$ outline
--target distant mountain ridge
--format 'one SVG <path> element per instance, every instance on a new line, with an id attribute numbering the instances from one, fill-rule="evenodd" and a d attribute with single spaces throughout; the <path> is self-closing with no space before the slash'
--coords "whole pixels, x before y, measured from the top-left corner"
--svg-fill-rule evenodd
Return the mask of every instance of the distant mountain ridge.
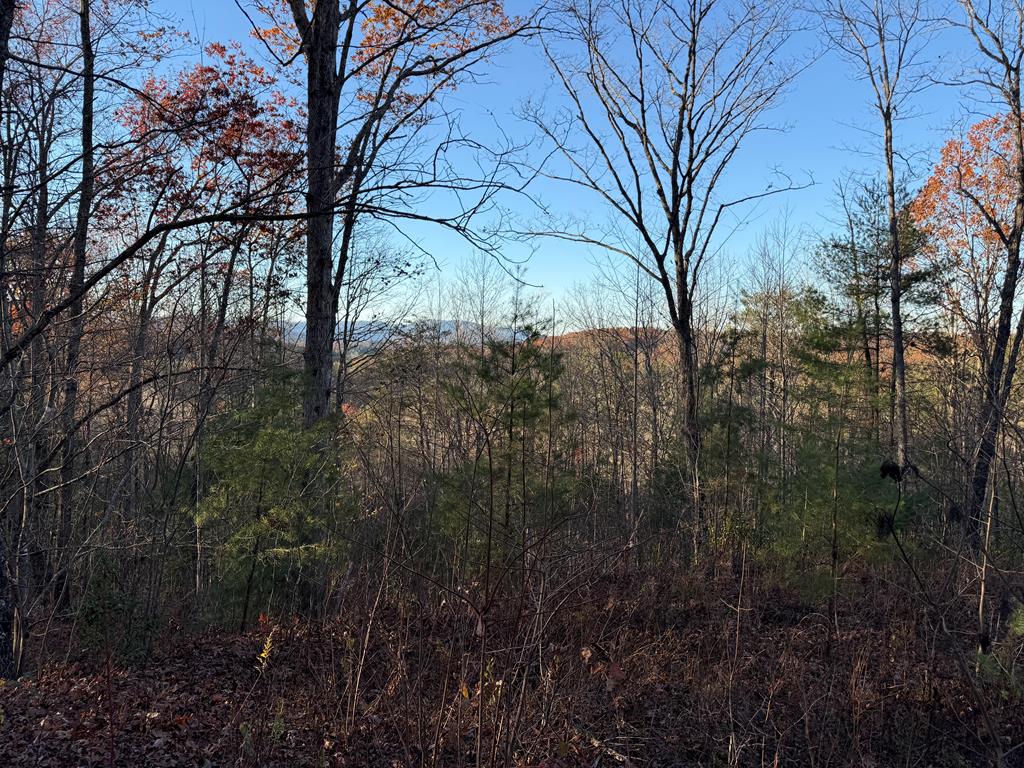
<path id="1" fill-rule="evenodd" d="M 425 332 L 438 333 L 445 337 L 453 337 L 459 333 L 479 337 L 481 326 L 477 323 L 466 321 L 444 320 L 418 320 L 404 321 L 395 325 L 383 320 L 358 320 L 354 325 L 352 332 L 352 345 L 361 349 L 378 347 L 398 337 L 406 337 Z M 284 342 L 300 345 L 304 342 L 306 327 L 305 321 L 294 321 L 283 325 Z M 486 329 L 487 336 L 510 339 L 513 334 L 512 329 L 507 327 L 490 327 Z"/>

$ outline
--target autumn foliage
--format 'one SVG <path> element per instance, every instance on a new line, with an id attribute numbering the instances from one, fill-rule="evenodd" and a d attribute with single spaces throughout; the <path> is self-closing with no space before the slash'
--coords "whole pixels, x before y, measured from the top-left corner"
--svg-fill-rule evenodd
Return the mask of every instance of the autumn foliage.
<path id="1" fill-rule="evenodd" d="M 912 218 L 924 234 L 923 255 L 946 275 L 944 295 L 950 310 L 975 327 L 994 313 L 997 281 L 1005 266 L 1005 246 L 1000 235 L 1012 226 L 1013 208 L 1017 187 L 1016 173 L 1017 161 L 1010 119 L 1000 114 L 971 125 L 962 139 L 951 139 L 942 147 L 937 164 L 910 207 Z M 977 317 L 979 297 L 982 303 L 982 318 Z"/>
<path id="2" fill-rule="evenodd" d="M 365 66 L 364 74 L 369 77 L 379 77 L 409 55 L 411 49 L 416 48 L 430 51 L 439 61 L 469 49 L 489 37 L 508 31 L 511 25 L 500 0 L 444 0 L 440 2 L 426 2 L 422 0 L 400 0 L 396 2 L 373 2 L 362 24 L 363 37 L 354 56 L 356 63 Z"/>
<path id="3" fill-rule="evenodd" d="M 995 116 L 972 125 L 962 140 L 952 138 L 942 147 L 939 160 L 932 174 L 923 186 L 912 207 L 916 221 L 931 237 L 933 247 L 964 261 L 977 247 L 996 247 L 1000 241 L 994 223 L 1005 229 L 1011 224 L 1012 208 L 1015 193 L 1017 158 L 1009 119 L 1005 116 Z"/>
<path id="4" fill-rule="evenodd" d="M 119 118 L 137 142 L 120 157 L 114 158 L 112 173 L 132 169 L 123 175 L 162 194 L 166 201 L 164 216 L 172 216 L 186 202 L 194 212 L 219 210 L 225 201 L 257 198 L 271 193 L 287 181 L 299 161 L 301 132 L 297 120 L 297 103 L 281 92 L 277 78 L 242 52 L 238 45 L 211 44 L 205 49 L 210 61 L 181 71 L 173 80 L 152 76 L 146 79 L 141 94 L 118 110 Z M 115 191 L 124 194 L 131 188 L 122 186 Z M 274 200 L 274 207 L 281 208 L 281 200 Z"/>

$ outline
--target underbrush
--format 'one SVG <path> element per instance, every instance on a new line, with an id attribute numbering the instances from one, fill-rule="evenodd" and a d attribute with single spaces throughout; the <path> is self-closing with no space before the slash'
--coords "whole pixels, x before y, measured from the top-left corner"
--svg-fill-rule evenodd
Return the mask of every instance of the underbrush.
<path id="1" fill-rule="evenodd" d="M 261 619 L 258 628 L 242 635 L 218 633 L 167 641 L 146 665 L 116 666 L 110 659 L 55 667 L 0 689 L 0 765 L 478 766 L 865 766 L 979 766 L 991 764 L 993 732 L 1008 766 L 1024 765 L 1024 718 L 1016 660 L 1023 638 L 1009 630 L 981 657 L 974 654 L 970 610 L 963 605 L 940 616 L 916 598 L 903 572 L 848 568 L 838 600 L 808 598 L 821 590 L 801 590 L 749 565 L 687 572 L 666 569 L 652 576 L 608 576 L 550 586 L 531 584 L 477 616 L 460 596 L 440 589 L 356 581 L 336 618 L 325 622 Z"/>

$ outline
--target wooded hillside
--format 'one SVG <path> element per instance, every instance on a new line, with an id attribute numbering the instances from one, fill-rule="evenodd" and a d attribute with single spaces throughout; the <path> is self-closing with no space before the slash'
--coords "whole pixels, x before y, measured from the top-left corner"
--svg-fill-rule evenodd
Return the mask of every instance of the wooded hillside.
<path id="1" fill-rule="evenodd" d="M 215 43 L 187 30 L 176 3 L 136 0 L 0 0 L 0 765 L 81 766 L 1024 766 L 1024 424 L 1018 370 L 1024 333 L 1020 246 L 1024 232 L 1023 0 L 935 7 L 924 0 L 821 0 L 812 8 L 737 0 L 604 0 L 508 6 L 494 0 L 244 0 L 220 11 L 233 34 Z M 859 168 L 836 179 L 764 160 L 786 129 L 778 115 L 827 57 L 864 99 Z M 516 104 L 487 102 L 519 73 L 501 63 L 518 51 L 545 73 L 533 96 Z M 580 250 L 594 267 L 569 289 L 545 292 L 530 275 Z M 960 119 L 925 149 L 907 138 L 936 99 L 956 105 Z M 827 197 L 829 216 L 811 220 L 785 203 Z"/>

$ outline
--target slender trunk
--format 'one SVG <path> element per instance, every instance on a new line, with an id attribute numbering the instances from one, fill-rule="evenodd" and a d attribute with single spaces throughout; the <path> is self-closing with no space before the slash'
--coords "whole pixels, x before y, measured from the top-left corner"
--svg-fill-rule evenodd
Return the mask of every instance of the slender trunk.
<path id="1" fill-rule="evenodd" d="M 72 520 L 71 509 L 77 445 L 75 423 L 77 399 L 79 386 L 78 375 L 81 342 L 84 332 L 83 290 L 87 255 L 88 232 L 94 184 L 93 127 L 94 61 L 90 25 L 90 0 L 82 0 L 80 12 L 80 31 L 83 61 L 83 92 L 81 136 L 82 156 L 81 182 L 73 246 L 73 268 L 69 291 L 75 298 L 69 309 L 71 318 L 65 370 L 65 395 L 62 416 L 62 428 L 64 439 L 61 468 L 60 515 L 57 556 L 63 559 L 62 570 L 56 591 L 62 601 L 67 601 L 67 570 L 69 566 L 68 546 L 71 538 Z"/>
<path id="2" fill-rule="evenodd" d="M 996 495 L 993 488 L 989 498 L 985 523 L 985 535 L 984 546 L 981 553 L 981 561 L 978 569 L 979 573 L 979 586 L 977 616 L 977 626 L 979 651 L 985 654 L 988 650 L 988 643 L 986 639 L 985 620 L 985 612 L 989 548 L 991 543 L 992 526 L 996 501 Z"/>
<path id="3" fill-rule="evenodd" d="M 190 441 L 182 455 L 182 464 L 190 451 L 195 456 L 195 494 L 197 502 L 202 491 L 202 466 L 201 462 L 205 424 L 213 408 L 215 396 L 226 374 L 222 368 L 215 382 L 214 375 L 220 350 L 220 345 L 226 325 L 227 313 L 234 281 L 235 268 L 247 231 L 243 226 L 230 251 L 217 306 L 217 313 L 209 343 L 200 341 L 201 376 L 195 428 Z M 195 530 L 195 596 L 198 603 L 202 584 L 202 540 L 201 527 L 197 518 Z M 200 302 L 201 336 L 205 337 L 207 329 L 205 287 L 205 270 L 201 281 Z M 179 476 L 183 467 L 179 465 Z"/>
<path id="4" fill-rule="evenodd" d="M 789 380 L 786 359 L 787 350 L 786 345 L 787 318 L 786 293 L 786 283 L 783 271 L 785 267 L 784 261 L 780 261 L 780 272 L 778 292 L 778 321 L 779 325 L 778 340 L 778 366 L 780 377 L 781 401 L 781 408 L 778 426 L 779 438 L 779 463 L 780 467 L 779 494 L 780 509 L 785 510 L 787 506 L 787 423 L 789 403 Z"/>
<path id="5" fill-rule="evenodd" d="M 14 599 L 9 571 L 6 517 L 6 504 L 0 510 L 0 679 L 11 678 L 14 672 Z M 0 0 L 0 119 L 7 107 L 7 101 L 4 81 L 9 50 L 9 40 L 15 9 L 15 0 Z M 10 198 L 13 187 L 6 184 L 11 171 L 5 151 L 4 162 L 3 219 L 0 223 L 0 272 L 4 271 L 6 260 L 6 232 Z M 0 306 L 5 324 L 7 314 L 5 305 L 0 298 Z"/>
<path id="6" fill-rule="evenodd" d="M 1019 71 L 1011 74 L 1012 85 L 1008 100 L 1012 122 L 1016 167 L 1016 184 L 1012 226 L 1003 240 L 1007 257 L 1000 293 L 999 311 L 991 355 L 985 369 L 983 397 L 979 423 L 979 438 L 974 457 L 971 481 L 969 485 L 966 521 L 971 542 L 977 548 L 980 544 L 982 517 L 999 427 L 1012 385 L 1021 343 L 1021 332 L 1024 320 L 1018 326 L 1018 334 L 1010 347 L 1012 317 L 1014 313 L 1020 269 L 1020 256 L 1022 233 L 1024 229 L 1024 115 L 1021 110 Z"/>
<path id="7" fill-rule="evenodd" d="M 653 357 L 655 348 L 660 344 L 660 339 L 656 338 L 652 343 L 650 336 L 651 321 L 645 320 L 645 334 L 644 365 L 646 384 L 646 392 L 651 412 L 651 424 L 650 429 L 651 441 L 649 471 L 649 476 L 653 477 L 658 466 L 660 443 L 659 404 Z"/>
<path id="8" fill-rule="evenodd" d="M 869 321 L 863 295 L 859 286 L 854 297 L 854 305 L 857 316 L 857 324 L 860 331 L 863 357 L 866 375 L 866 389 L 871 405 L 872 422 L 871 427 L 871 434 L 877 438 L 879 431 L 880 416 L 878 401 L 878 384 L 875 378 L 875 368 L 869 328 Z M 862 275 L 859 264 L 853 219 L 848 217 L 850 255 L 853 266 L 856 285 L 860 286 L 868 279 Z"/>
<path id="9" fill-rule="evenodd" d="M 354 187 L 346 202 L 338 264 L 335 270 L 331 312 L 332 322 L 337 319 L 340 306 L 341 293 L 345 285 L 344 280 L 356 222 L 356 200 L 359 188 Z M 340 414 L 345 398 L 345 387 L 348 377 L 348 357 L 350 349 L 351 333 L 349 318 L 349 309 L 352 304 L 352 300 L 346 300 L 346 321 L 342 326 L 339 367 L 335 392 L 335 409 Z"/>
<path id="10" fill-rule="evenodd" d="M 883 439 L 882 431 L 883 425 L 880 414 L 882 399 L 882 384 L 881 367 L 882 351 L 881 346 L 882 324 L 882 313 L 880 301 L 882 281 L 877 264 L 874 270 L 873 291 L 873 328 L 874 372 L 873 378 L 874 386 L 873 396 L 875 400 L 875 408 L 878 415 L 875 420 L 876 432 L 876 438 L 881 446 Z"/>
<path id="11" fill-rule="evenodd" d="M 16 568 L 14 582 L 18 595 L 15 626 L 15 676 L 19 675 L 23 665 L 25 632 L 30 623 L 29 608 L 35 601 L 33 591 L 49 583 L 53 572 L 53 554 L 43 542 L 48 533 L 43 512 L 45 485 L 40 466 L 49 452 L 49 440 L 53 431 L 52 413 L 49 407 L 52 396 L 49 362 L 47 355 L 47 339 L 41 333 L 31 340 L 29 358 L 30 398 L 27 411 L 31 425 L 27 433 L 28 457 L 24 484 L 20 492 L 24 495 L 22 524 L 15 556 L 25 562 Z M 39 144 L 36 173 L 37 187 L 30 257 L 32 286 L 27 316 L 34 322 L 43 314 L 47 296 L 49 271 L 47 262 L 50 207 L 49 196 L 49 151 L 53 134 L 52 114 L 42 117 L 38 137 Z"/>
<path id="12" fill-rule="evenodd" d="M 217 303 L 217 313 L 208 346 L 205 352 L 206 363 L 202 380 L 196 442 L 201 442 L 203 426 L 213 406 L 213 400 L 219 386 L 225 375 L 224 368 L 220 370 L 218 378 L 214 379 L 221 342 L 223 338 L 234 280 L 235 269 L 238 257 L 244 243 L 247 230 L 243 227 L 230 251 L 224 277 Z"/>
<path id="13" fill-rule="evenodd" d="M 694 552 L 695 556 L 700 537 L 701 513 L 699 475 L 700 438 L 697 407 L 696 366 L 696 352 L 689 311 L 681 312 L 680 317 L 675 326 L 678 342 L 680 362 L 680 399 L 681 433 L 683 437 L 686 456 L 686 468 L 689 476 L 691 496 L 690 503 L 692 514 Z"/>
<path id="14" fill-rule="evenodd" d="M 839 567 L 839 532 L 838 528 L 839 506 L 839 493 L 838 482 L 841 464 L 840 460 L 845 422 L 845 410 L 847 391 L 847 385 L 844 381 L 838 405 L 838 421 L 834 451 L 833 464 L 832 500 L 831 517 L 831 541 L 830 566 L 832 587 L 830 605 L 833 627 L 835 633 L 834 638 L 838 640 L 840 632 L 838 613 Z"/>
<path id="15" fill-rule="evenodd" d="M 624 558 L 624 565 L 629 571 L 633 550 L 636 545 L 639 522 L 639 489 L 638 485 L 639 455 L 638 433 L 639 425 L 639 352 L 640 345 L 639 332 L 640 271 L 637 264 L 634 292 L 634 321 L 632 341 L 632 381 L 630 425 L 631 433 L 631 469 L 628 532 L 627 547 Z"/>
<path id="16" fill-rule="evenodd" d="M 892 325 L 892 354 L 894 401 L 894 418 L 893 431 L 895 438 L 896 462 L 904 472 L 910 464 L 908 441 L 908 420 L 907 413 L 904 348 L 901 305 L 902 291 L 902 258 L 899 234 L 899 224 L 896 201 L 892 120 L 891 112 L 887 110 L 883 114 L 885 141 L 890 258 L 889 273 Z"/>
<path id="17" fill-rule="evenodd" d="M 126 430 L 129 449 L 126 454 L 128 473 L 125 504 L 124 509 L 134 515 L 138 512 L 137 503 L 140 499 L 142 484 L 142 465 L 145 463 L 140 455 L 142 450 L 141 435 L 144 387 L 142 385 L 143 367 L 152 316 L 151 283 L 148 275 L 144 280 L 137 325 L 131 349 L 131 357 L 129 367 Z"/>
<path id="18" fill-rule="evenodd" d="M 276 269 L 279 252 L 275 237 L 275 242 L 271 249 L 269 265 L 262 292 L 259 327 L 259 333 L 253 353 L 253 364 L 256 369 L 261 370 L 267 363 L 266 355 L 270 329 L 270 317 L 273 304 L 273 292 L 276 275 Z M 257 388 L 255 378 L 250 391 L 251 404 L 255 405 Z M 283 343 L 279 343 L 279 347 L 283 347 Z"/>
<path id="19" fill-rule="evenodd" d="M 1019 343 L 1015 342 L 1008 356 L 1011 331 L 1010 327 L 1015 300 L 1020 264 L 1020 229 L 1007 242 L 1007 265 L 1000 293 L 1000 307 L 991 355 L 985 369 L 983 397 L 979 422 L 979 436 L 974 456 L 972 476 L 968 489 L 968 500 L 966 520 L 969 535 L 974 545 L 980 544 L 982 515 L 999 428 L 1003 413 L 1004 397 L 1008 396 L 1016 366 L 1016 356 L 1019 351 Z M 1024 214 L 1024 200 L 1018 206 L 1018 217 Z"/>
<path id="20" fill-rule="evenodd" d="M 759 338 L 758 362 L 761 368 L 760 375 L 760 386 L 757 422 L 759 434 L 759 445 L 757 459 L 757 474 L 756 497 L 754 513 L 756 526 L 756 519 L 760 517 L 764 505 L 763 496 L 766 485 L 764 481 L 768 469 L 767 464 L 768 427 L 767 410 L 768 375 L 767 344 L 768 327 L 770 320 L 768 302 L 768 291 L 766 286 L 760 319 L 761 323 Z"/>
<path id="21" fill-rule="evenodd" d="M 736 386 L 736 362 L 735 358 L 736 348 L 735 342 L 730 346 L 729 359 L 729 382 L 726 415 L 726 440 L 724 460 L 724 515 L 732 515 L 732 500 L 731 495 L 732 473 L 733 429 L 733 417 Z M 732 538 L 732 530 L 733 526 L 729 526 L 730 530 L 729 537 Z M 745 547 L 743 553 L 745 558 Z"/>
<path id="22" fill-rule="evenodd" d="M 246 587 L 244 595 L 242 611 L 239 626 L 239 633 L 244 632 L 248 622 L 248 617 L 251 598 L 252 590 L 259 552 L 260 536 L 257 534 L 255 538 L 250 556 L 250 567 L 246 582 Z"/>

